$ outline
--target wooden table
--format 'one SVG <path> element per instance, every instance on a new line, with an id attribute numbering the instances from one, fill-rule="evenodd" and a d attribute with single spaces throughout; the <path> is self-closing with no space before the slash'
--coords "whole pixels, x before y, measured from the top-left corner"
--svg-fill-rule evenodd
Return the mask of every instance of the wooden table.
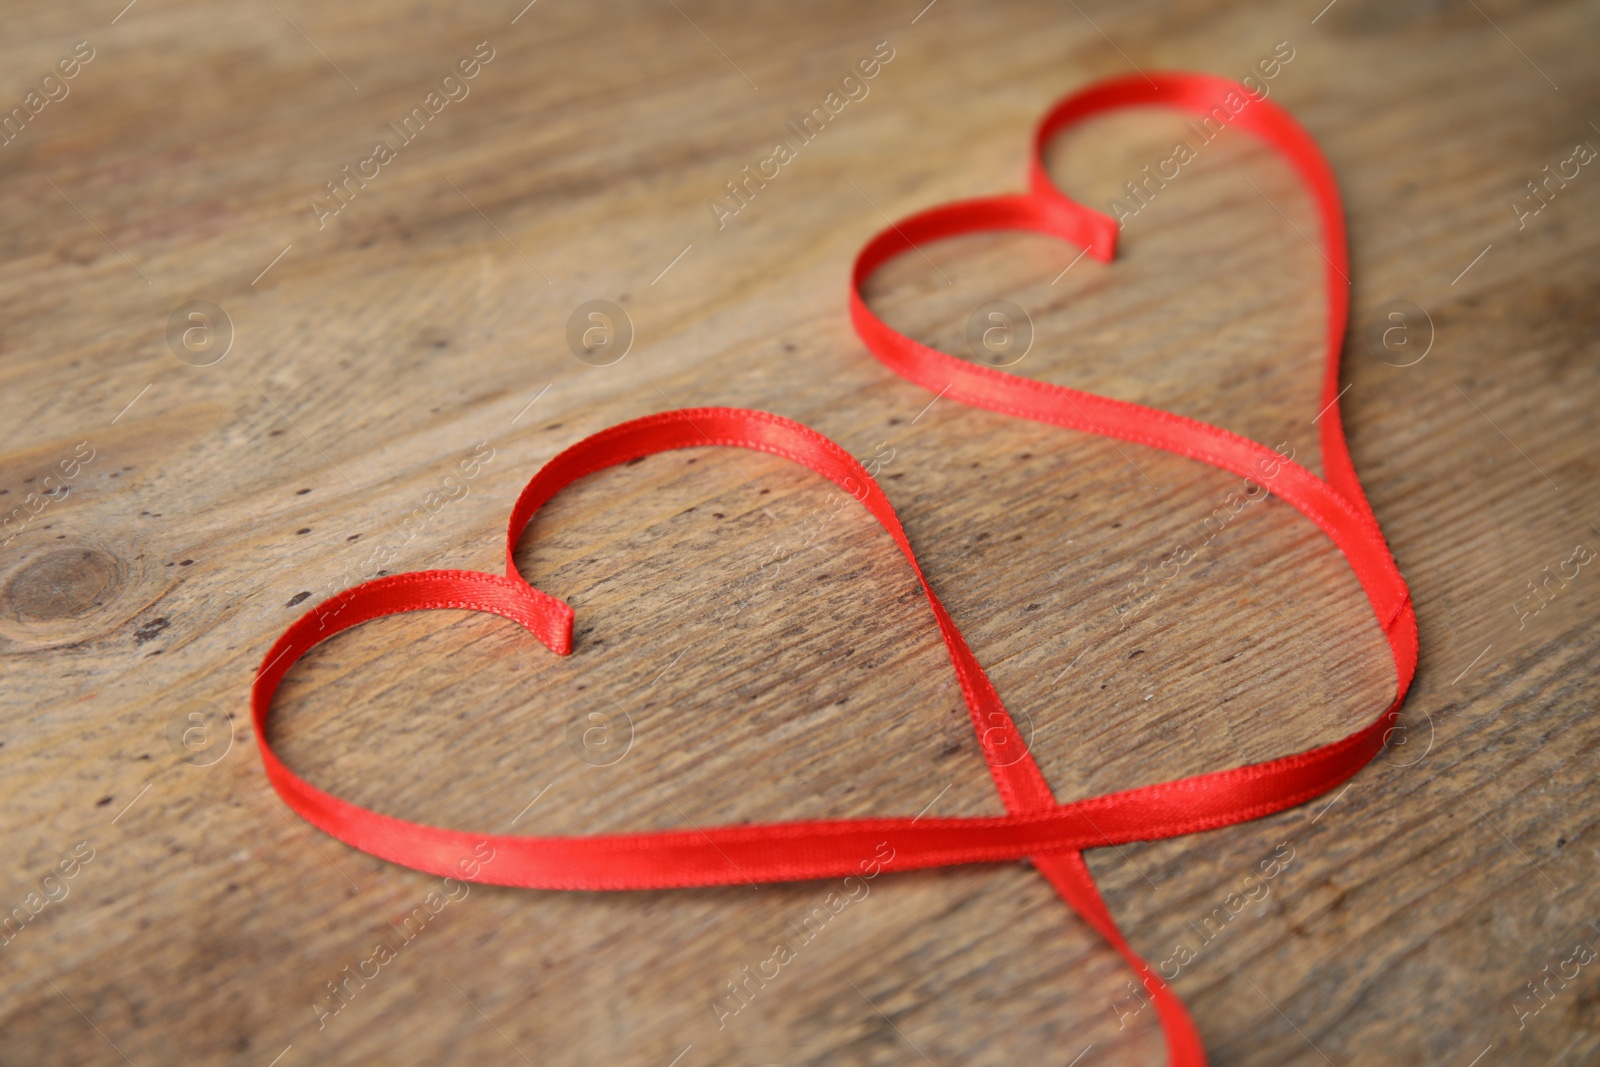
<path id="1" fill-rule="evenodd" d="M 4 908 L 21 908 L 0 954 L 0 1064 L 1093 1064 L 1162 1062 L 1154 1014 L 1129 993 L 1132 973 L 1022 864 L 881 878 L 734 1014 L 714 1005 L 831 891 L 825 883 L 607 895 L 477 887 L 443 900 L 437 880 L 351 850 L 292 816 L 265 784 L 245 703 L 262 652 L 306 606 L 376 571 L 495 567 L 509 502 L 544 459 L 599 427 L 675 406 L 742 404 L 790 415 L 872 458 L 926 566 L 1064 800 L 1268 758 L 1341 735 L 1380 711 L 1394 684 L 1377 628 L 1342 557 L 1284 504 L 1254 504 L 1124 626 L 1128 590 L 1237 487 L 1235 478 L 1162 453 L 936 402 L 868 357 L 845 317 L 847 265 L 885 218 L 955 198 L 1021 188 L 1032 122 L 1053 99 L 1097 77 L 1168 67 L 1242 76 L 1285 51 L 1269 90 L 1320 139 L 1347 196 L 1355 278 L 1344 409 L 1357 465 L 1416 599 L 1423 649 L 1403 739 L 1334 797 L 1224 831 L 1090 854 L 1113 913 L 1151 961 L 1193 951 L 1177 982 L 1217 1064 L 1580 1064 L 1600 1056 L 1600 974 L 1575 947 L 1596 944 L 1596 573 L 1529 592 L 1581 546 L 1600 548 L 1600 472 L 1595 461 L 1599 172 L 1567 160 L 1600 140 L 1594 5 L 1312 3 L 811 5 L 763 9 L 712 3 L 410 5 L 119 1 L 12 8 L 1 50 L 5 106 L 23 108 L 5 145 L 0 390 L 0 599 Z M 275 743 L 311 781 L 389 813 L 475 831 L 585 832 L 877 813 L 1000 812 L 931 619 L 902 560 L 865 513 L 844 511 L 793 547 L 826 492 L 821 478 L 771 457 L 704 450 L 661 456 L 577 484 L 539 516 L 517 554 L 524 573 L 578 610 L 577 654 L 558 661 L 507 622 L 449 611 L 374 622 L 319 648 L 291 675 L 277 703 Z M 1183 411 L 1316 461 L 1322 263 L 1309 201 L 1280 160 L 1240 135 L 1221 137 L 1127 222 L 1114 267 L 1045 238 L 1001 234 L 946 242 L 881 270 L 869 298 L 900 329 L 959 354 L 971 310 L 994 298 L 1026 308 L 1037 337 L 1018 373 Z M 1052 174 L 1086 203 L 1104 204 L 1182 136 L 1182 117 L 1153 111 L 1099 121 L 1053 146 Z M 877 49 L 877 74 L 764 185 L 726 192 Z M 570 349 L 569 320 L 594 299 L 624 308 L 632 346 L 618 363 Z M 1276 855 L 1267 895 L 1223 924 L 1207 917 Z M 1578 175 L 1531 199 L 1546 166 Z"/>

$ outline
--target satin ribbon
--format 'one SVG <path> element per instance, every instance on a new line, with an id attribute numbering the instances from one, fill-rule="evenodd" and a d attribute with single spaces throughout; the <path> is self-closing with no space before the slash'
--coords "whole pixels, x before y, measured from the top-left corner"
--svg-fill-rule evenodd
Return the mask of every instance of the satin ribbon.
<path id="1" fill-rule="evenodd" d="M 951 399 L 1017 417 L 1100 434 L 1173 452 L 1257 481 L 1271 471 L 1272 491 L 1320 527 L 1343 553 L 1362 585 L 1392 651 L 1397 677 L 1396 698 L 1373 723 L 1341 740 L 1291 757 L 1108 797 L 1122 816 L 1137 813 L 1149 839 L 1174 835 L 1189 817 L 1208 826 L 1248 819 L 1334 789 L 1381 750 L 1413 678 L 1418 652 L 1416 619 L 1406 584 L 1396 567 L 1354 470 L 1341 425 L 1339 367 L 1348 314 L 1348 262 L 1342 205 L 1333 172 L 1311 136 L 1284 110 L 1226 79 L 1187 73 L 1152 73 L 1102 81 L 1062 100 L 1040 121 L 1033 143 L 1028 193 L 955 202 L 903 218 L 876 234 L 857 255 L 849 300 L 854 326 L 871 351 L 897 374 Z M 860 289 L 879 265 L 924 243 L 978 231 L 1026 230 L 1061 238 L 1103 262 L 1113 259 L 1119 228 L 1114 220 L 1065 196 L 1051 181 L 1042 162 L 1046 146 L 1060 131 L 1102 113 L 1137 106 L 1163 106 L 1220 119 L 1253 135 L 1283 155 L 1312 193 L 1317 207 L 1326 266 L 1326 353 L 1320 433 L 1326 481 L 1260 444 L 1208 424 L 1157 409 L 1028 379 L 967 362 L 921 344 L 888 327 L 868 306 Z M 1183 1005 L 1122 938 L 1076 852 L 1034 862 L 1070 904 L 1139 971 L 1155 1002 L 1173 1065 L 1205 1064 L 1204 1049 Z M 1007 799 L 1008 811 L 1022 815 L 1051 805 L 1021 806 Z M 1116 830 L 1107 829 L 1106 845 L 1116 840 Z M 1030 761 L 1020 774 L 1034 779 Z M 1010 768 L 993 768 L 997 781 Z"/>
<path id="2" fill-rule="evenodd" d="M 1207 76 L 1169 74 L 1100 83 L 1063 101 L 1045 117 L 1036 136 L 1031 193 L 950 204 L 904 219 L 867 242 L 855 265 L 851 315 L 868 348 L 900 375 L 971 405 L 1163 448 L 1250 478 L 1272 464 L 1274 491 L 1324 530 L 1349 560 L 1391 645 L 1399 683 L 1395 701 L 1370 724 L 1337 741 L 1286 758 L 1059 804 L 991 682 L 925 577 L 893 508 L 873 477 L 838 444 L 802 425 L 769 413 L 720 407 L 672 411 L 620 424 L 584 439 L 551 459 L 522 491 L 508 523 L 505 576 L 472 571 L 424 571 L 381 578 L 347 589 L 305 613 L 267 652 L 252 689 L 252 715 L 266 776 L 288 805 L 314 825 L 358 849 L 417 870 L 492 884 L 567 890 L 651 889 L 848 877 L 885 840 L 893 846 L 893 870 L 1028 859 L 1142 977 L 1158 1012 L 1174 1065 L 1204 1064 L 1203 1046 L 1181 1002 L 1122 937 L 1080 855 L 1085 849 L 1182 835 L 1241 822 L 1295 806 L 1340 785 L 1380 751 L 1414 672 L 1418 639 L 1409 597 L 1354 473 L 1339 424 L 1337 378 L 1346 311 L 1344 235 L 1339 200 L 1329 168 L 1309 137 L 1277 106 L 1255 100 L 1233 121 L 1284 152 L 1317 196 L 1329 269 L 1327 408 L 1320 425 L 1328 482 L 1242 436 L 1169 413 L 999 373 L 922 346 L 881 323 L 860 296 L 860 284 L 883 262 L 924 242 L 976 230 L 1018 228 L 1052 234 L 1109 260 L 1117 233 L 1113 220 L 1067 199 L 1046 178 L 1039 155 L 1050 136 L 1073 122 L 1112 108 L 1157 104 L 1203 113 L 1240 85 Z M 600 470 L 654 453 L 713 445 L 777 454 L 819 473 L 864 505 L 895 541 L 924 591 L 1007 815 L 991 817 L 813 820 L 690 830 L 580 836 L 483 835 L 418 824 L 360 807 L 307 783 L 277 758 L 267 738 L 272 697 L 285 673 L 315 644 L 366 621 L 409 611 L 454 608 L 492 613 L 518 622 L 558 656 L 572 653 L 572 608 L 524 580 L 515 567 L 513 550 L 534 513 L 563 487 Z M 487 840 L 496 858 L 467 876 L 460 861 Z"/>

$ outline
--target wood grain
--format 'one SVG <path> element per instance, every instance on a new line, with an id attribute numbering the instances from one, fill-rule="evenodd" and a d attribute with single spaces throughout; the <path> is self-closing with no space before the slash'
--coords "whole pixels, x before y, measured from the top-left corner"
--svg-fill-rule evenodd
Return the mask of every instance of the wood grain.
<path id="1" fill-rule="evenodd" d="M 1347 196 L 1354 282 L 1343 411 L 1357 465 L 1417 602 L 1424 645 L 1404 740 L 1337 795 L 1250 825 L 1089 856 L 1114 914 L 1154 962 L 1192 951 L 1177 980 L 1217 1064 L 1577 1064 L 1600 1057 L 1600 982 L 1591 966 L 1530 993 L 1596 935 L 1596 576 L 1586 568 L 1534 616 L 1515 606 L 1580 543 L 1600 547 L 1595 431 L 1600 177 L 1586 167 L 1521 226 L 1509 205 L 1579 142 L 1600 145 L 1595 7 L 1576 3 L 1046 4 L 743 7 L 729 4 L 261 5 L 145 0 L 122 11 L 76 3 L 9 11 L 0 98 L 17 105 L 79 40 L 95 55 L 1 152 L 0 505 L 25 512 L 0 553 L 0 768 L 5 910 L 56 895 L 0 946 L 0 1064 L 1094 1064 L 1160 1062 L 1154 1015 L 1128 996 L 1131 974 L 1026 866 L 972 867 L 879 879 L 719 1027 L 717 1000 L 824 901 L 827 884 L 604 895 L 475 888 L 402 936 L 439 881 L 353 851 L 290 816 L 265 785 L 244 707 L 254 665 L 303 606 L 372 571 L 495 566 L 509 504 L 540 463 L 587 432 L 673 405 L 730 404 L 777 410 L 885 462 L 881 477 L 929 573 L 1065 800 L 1274 756 L 1342 734 L 1381 709 L 1394 680 L 1359 588 L 1331 545 L 1277 500 L 1252 505 L 1127 623 L 1128 584 L 1196 533 L 1236 480 L 1168 455 L 936 402 L 867 356 L 844 314 L 849 260 L 887 215 L 1021 186 L 1032 122 L 1054 98 L 1096 77 L 1165 67 L 1243 76 L 1281 40 L 1294 49 L 1270 89 L 1321 141 Z M 453 612 L 379 621 L 320 646 L 288 679 L 277 702 L 274 743 L 313 782 L 396 815 L 469 829 L 586 832 L 826 816 L 1000 811 L 926 608 L 904 564 L 866 514 L 843 512 L 804 544 L 822 480 L 770 456 L 696 449 L 605 472 L 562 492 L 520 542 L 522 572 L 578 610 L 577 654 L 557 661 L 506 622 Z M 1309 201 L 1280 160 L 1225 134 L 1129 222 L 1114 266 L 1038 237 L 975 235 L 888 264 L 868 286 L 872 304 L 908 333 L 961 355 L 971 309 L 1000 297 L 1028 310 L 1037 340 L 1015 372 L 1178 410 L 1315 459 L 1322 268 Z M 1181 119 L 1154 112 L 1103 119 L 1051 146 L 1051 173 L 1072 194 L 1101 205 L 1183 135 Z M 709 204 L 882 41 L 894 54 L 855 100 L 720 229 Z M 483 41 L 494 57 L 322 227 L 310 206 Z M 572 310 L 599 298 L 626 308 L 635 342 L 614 366 L 581 363 L 565 341 Z M 197 299 L 225 310 L 234 343 L 208 367 L 168 347 L 169 315 Z M 1414 366 L 1365 340 L 1366 325 L 1395 299 L 1422 307 L 1433 346 Z M 1264 898 L 1225 924 L 1211 917 L 1264 861 L 1291 854 Z M 395 957 L 319 1025 L 318 1003 L 382 941 Z M 444 480 L 492 449 L 474 478 Z"/>

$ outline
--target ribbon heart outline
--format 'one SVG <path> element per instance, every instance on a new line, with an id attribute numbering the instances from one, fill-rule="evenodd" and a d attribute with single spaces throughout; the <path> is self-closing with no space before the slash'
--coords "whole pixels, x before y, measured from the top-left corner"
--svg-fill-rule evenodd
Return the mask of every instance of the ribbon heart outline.
<path id="1" fill-rule="evenodd" d="M 1040 120 L 1032 144 L 1028 192 L 948 203 L 893 222 L 869 240 L 855 260 L 850 289 L 851 321 L 870 351 L 895 373 L 944 397 L 1003 414 L 1133 442 L 1187 457 L 1244 477 L 1271 477 L 1274 493 L 1317 525 L 1341 550 L 1363 588 L 1391 649 L 1398 683 L 1394 701 L 1373 723 L 1335 742 L 1282 759 L 1109 796 L 1122 815 L 1139 815 L 1149 840 L 1250 819 L 1300 803 L 1336 787 L 1383 749 L 1414 675 L 1419 643 L 1414 607 L 1354 469 L 1341 424 L 1339 370 L 1348 314 L 1349 276 L 1343 208 L 1332 169 L 1313 139 L 1288 112 L 1232 81 L 1204 74 L 1162 72 L 1103 80 L 1061 100 Z M 1095 116 L 1126 108 L 1165 106 L 1208 118 L 1216 111 L 1284 156 L 1315 199 L 1323 244 L 1327 312 L 1321 448 L 1327 481 L 1253 440 L 1175 413 L 1025 378 L 956 358 L 906 337 L 879 319 L 863 297 L 863 284 L 885 262 L 932 241 L 983 231 L 1026 230 L 1060 238 L 1105 263 L 1114 259 L 1118 222 L 1069 198 L 1054 184 L 1044 166 L 1044 150 L 1058 133 Z M 1067 854 L 1034 861 L 1059 892 L 1140 974 L 1155 1003 L 1173 1065 L 1205 1064 L 1202 1043 L 1184 1007 L 1119 933 L 1079 856 Z M 1014 803 L 1006 794 L 1042 779 L 1031 758 L 991 770 L 1011 813 L 1038 810 Z M 1120 826 L 1107 830 L 1106 845 L 1120 840 Z"/>

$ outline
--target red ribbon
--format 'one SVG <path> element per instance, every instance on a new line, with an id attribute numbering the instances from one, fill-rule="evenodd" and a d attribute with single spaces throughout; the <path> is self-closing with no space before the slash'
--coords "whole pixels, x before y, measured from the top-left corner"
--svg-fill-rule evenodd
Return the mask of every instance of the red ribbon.
<path id="1" fill-rule="evenodd" d="M 877 357 L 905 378 L 970 405 L 1160 448 L 1272 484 L 1274 492 L 1319 526 L 1343 552 L 1363 587 L 1392 650 L 1397 676 L 1396 699 L 1375 721 L 1340 740 L 1285 758 L 1062 804 L 1057 801 L 985 672 L 929 584 L 886 495 L 862 466 L 833 441 L 798 423 L 767 413 L 722 407 L 673 411 L 620 424 L 582 440 L 547 462 L 519 496 L 507 531 L 506 574 L 427 570 L 360 583 L 316 606 L 290 626 L 265 657 L 252 691 L 253 720 L 266 774 L 283 799 L 308 821 L 354 847 L 422 872 L 467 878 L 459 862 L 487 838 L 496 859 L 466 880 L 543 889 L 620 890 L 820 879 L 853 875 L 881 841 L 892 844 L 896 870 L 1027 859 L 1140 974 L 1153 998 L 1174 1065 L 1205 1064 L 1203 1045 L 1182 1003 L 1122 937 L 1081 858 L 1085 849 L 1182 835 L 1242 822 L 1298 805 L 1341 784 L 1380 752 L 1415 670 L 1418 632 L 1410 598 L 1354 472 L 1342 432 L 1338 404 L 1338 366 L 1347 313 L 1347 262 L 1341 205 L 1331 171 L 1312 139 L 1286 112 L 1230 81 L 1202 75 L 1160 74 L 1103 81 L 1065 99 L 1047 114 L 1036 133 L 1030 193 L 958 202 L 909 216 L 871 238 L 855 262 L 850 309 L 858 332 Z M 571 654 L 573 612 L 565 603 L 530 586 L 516 570 L 512 551 L 535 512 L 565 485 L 603 469 L 657 452 L 714 445 L 781 455 L 824 476 L 861 502 L 894 538 L 926 594 L 1007 814 L 995 817 L 817 820 L 678 831 L 582 836 L 475 835 L 413 823 L 354 805 L 305 782 L 277 758 L 266 739 L 272 696 L 285 673 L 313 645 L 364 621 L 413 610 L 456 608 L 494 613 L 520 623 L 557 655 Z M 860 296 L 860 285 L 882 263 L 923 243 L 977 230 L 1022 229 L 1058 236 L 1109 262 L 1118 232 L 1114 221 L 1065 197 L 1050 182 L 1041 164 L 1042 147 L 1062 128 L 1109 109 L 1166 105 L 1205 115 L 1214 108 L 1286 155 L 1317 198 L 1328 270 L 1327 366 L 1321 432 L 1326 481 L 1259 444 L 1194 419 L 1015 376 L 960 360 L 909 339 L 879 320 Z M 1224 106 L 1230 94 L 1246 104 L 1236 113 Z"/>

